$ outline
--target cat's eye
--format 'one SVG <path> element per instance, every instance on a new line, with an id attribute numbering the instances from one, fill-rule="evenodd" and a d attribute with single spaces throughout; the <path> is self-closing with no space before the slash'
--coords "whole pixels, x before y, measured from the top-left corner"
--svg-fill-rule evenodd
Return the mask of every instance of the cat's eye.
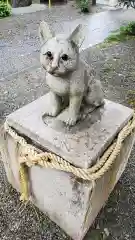
<path id="1" fill-rule="evenodd" d="M 49 50 L 46 54 L 48 58 L 53 59 L 53 56 L 51 52 Z"/>
<path id="2" fill-rule="evenodd" d="M 61 58 L 63 59 L 61 60 L 67 61 L 68 59 L 68 55 L 67 54 L 63 54 Z"/>

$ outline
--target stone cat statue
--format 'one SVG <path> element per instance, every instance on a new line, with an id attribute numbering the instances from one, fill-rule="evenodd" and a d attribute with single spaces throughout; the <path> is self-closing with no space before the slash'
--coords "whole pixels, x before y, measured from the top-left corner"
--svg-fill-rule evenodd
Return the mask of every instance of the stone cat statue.
<path id="1" fill-rule="evenodd" d="M 79 54 L 79 48 L 82 42 L 82 38 L 80 36 L 82 26 L 78 25 L 72 32 L 69 36 L 63 34 L 61 35 L 54 35 L 47 24 L 44 21 L 40 23 L 39 32 L 41 43 L 42 43 L 40 55 L 40 60 L 41 64 L 46 71 L 46 82 L 50 89 L 49 96 L 49 103 L 46 107 L 44 116 L 46 115 L 54 117 L 58 116 L 60 114 L 63 122 L 67 125 L 71 126 L 75 125 L 79 117 L 79 114 L 82 102 L 90 105 L 90 107 L 95 108 L 103 104 L 103 94 L 101 85 L 100 81 L 95 79 L 95 74 L 93 74 L 93 69 L 80 59 Z M 66 112 L 62 111 L 66 106 L 68 109 Z"/>

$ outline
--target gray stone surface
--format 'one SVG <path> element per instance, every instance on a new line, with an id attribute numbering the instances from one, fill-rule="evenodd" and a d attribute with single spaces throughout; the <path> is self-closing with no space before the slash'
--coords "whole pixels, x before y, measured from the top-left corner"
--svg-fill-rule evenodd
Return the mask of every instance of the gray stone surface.
<path id="1" fill-rule="evenodd" d="M 20 74 L 16 74 L 6 78 L 2 81 L 0 83 L 1 94 L 0 95 L 0 120 L 3 120 L 7 114 L 11 113 L 13 111 L 17 108 L 21 107 L 29 102 L 30 102 L 43 95 L 47 92 L 48 89 L 45 83 L 45 74 L 44 70 L 35 66 L 35 67 L 30 68 L 26 71 L 25 69 L 25 73 L 23 72 L 18 73 Z M 39 91 L 36 90 L 38 89 Z"/>
<path id="2" fill-rule="evenodd" d="M 63 126 L 59 129 L 57 125 L 55 128 L 49 126 L 43 122 L 42 116 L 44 115 L 45 108 L 49 103 L 47 98 L 48 94 L 42 97 L 18 110 L 7 117 L 7 121 L 9 125 L 13 127 L 22 134 L 24 134 L 28 137 L 33 141 L 42 147 L 60 156 L 74 165 L 84 168 L 87 168 L 94 164 L 99 157 L 101 156 L 112 140 L 116 135 L 122 128 L 126 122 L 130 119 L 133 114 L 133 110 L 118 104 L 106 100 L 105 105 L 89 114 L 87 118 L 79 122 L 71 128 L 63 132 Z"/>
<path id="3" fill-rule="evenodd" d="M 101 208 L 104 205 L 115 185 L 119 179 L 125 168 L 134 142 L 135 136 L 134 131 L 123 144 L 123 146 L 119 155 L 116 159 L 114 164 L 111 167 L 104 175 L 104 176 L 97 180 L 93 190 L 91 182 L 87 181 L 77 178 L 73 175 L 66 172 L 43 168 L 36 166 L 31 167 L 28 171 L 29 177 L 29 182 L 31 197 L 31 201 L 42 211 L 46 214 L 64 230 L 68 234 L 75 240 L 82 240 L 84 236 L 95 219 Z M 9 182 L 18 190 L 20 190 L 19 173 L 19 153 L 21 150 L 21 148 L 8 134 L 5 141 L 3 159 Z M 113 110 L 115 116 L 115 107 Z M 126 121 L 123 119 L 123 123 Z"/>

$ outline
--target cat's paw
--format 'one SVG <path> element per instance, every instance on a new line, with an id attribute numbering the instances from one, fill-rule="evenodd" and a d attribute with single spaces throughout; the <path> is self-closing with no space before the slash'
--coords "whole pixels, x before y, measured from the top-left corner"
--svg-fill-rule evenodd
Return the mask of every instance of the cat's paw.
<path id="1" fill-rule="evenodd" d="M 58 114 L 58 109 L 54 107 L 53 107 L 49 109 L 46 109 L 43 116 L 43 117 L 47 116 L 56 117 Z"/>
<path id="2" fill-rule="evenodd" d="M 74 126 L 76 124 L 77 120 L 77 116 L 68 116 L 66 120 L 65 118 L 65 121 L 66 125 L 70 126 Z"/>
<path id="3" fill-rule="evenodd" d="M 58 119 L 66 124 L 66 125 L 71 126 L 75 125 L 78 119 L 78 117 L 74 114 L 69 114 L 69 111 L 67 110 L 63 111 L 58 117 Z"/>

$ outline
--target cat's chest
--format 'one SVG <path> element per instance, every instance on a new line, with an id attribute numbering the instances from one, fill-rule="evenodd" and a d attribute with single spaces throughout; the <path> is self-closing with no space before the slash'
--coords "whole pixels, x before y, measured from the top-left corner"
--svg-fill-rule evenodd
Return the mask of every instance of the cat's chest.
<path id="1" fill-rule="evenodd" d="M 68 80 L 64 79 L 64 81 L 62 78 L 53 76 L 49 74 L 47 74 L 46 78 L 46 82 L 50 89 L 57 94 L 61 96 L 62 96 L 68 93 L 69 91 L 69 80 L 67 79 Z"/>

